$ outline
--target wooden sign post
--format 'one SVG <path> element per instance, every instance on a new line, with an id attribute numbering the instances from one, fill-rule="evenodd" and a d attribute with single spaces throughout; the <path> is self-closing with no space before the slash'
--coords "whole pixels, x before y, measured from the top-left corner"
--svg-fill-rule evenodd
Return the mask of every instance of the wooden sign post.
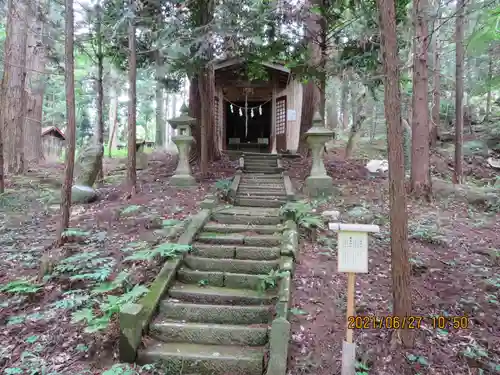
<path id="1" fill-rule="evenodd" d="M 355 315 L 355 273 L 368 273 L 368 232 L 379 232 L 379 227 L 376 225 L 329 223 L 329 229 L 338 232 L 338 272 L 348 273 L 347 298 L 347 314 L 346 339 L 343 343 L 342 354 L 342 375 L 355 375 L 355 345 L 353 341 L 353 335 L 352 322 Z"/>

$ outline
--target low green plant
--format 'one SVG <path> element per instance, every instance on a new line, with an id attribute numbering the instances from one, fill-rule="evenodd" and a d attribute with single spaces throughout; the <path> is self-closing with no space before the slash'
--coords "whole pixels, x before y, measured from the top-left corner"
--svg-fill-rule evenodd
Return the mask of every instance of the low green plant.
<path id="1" fill-rule="evenodd" d="M 83 322 L 87 325 L 84 332 L 91 333 L 101 331 L 107 328 L 114 315 L 120 311 L 121 307 L 129 303 L 133 303 L 141 296 L 148 292 L 148 288 L 142 285 L 135 285 L 132 289 L 121 295 L 105 295 L 104 298 L 89 298 L 89 302 L 87 306 L 72 313 L 72 323 Z M 98 308 L 97 312 L 96 314 L 96 308 Z"/>
<path id="2" fill-rule="evenodd" d="M 217 197 L 223 201 L 227 201 L 232 182 L 232 179 L 224 179 L 216 181 L 214 188 L 215 187 Z"/>
<path id="3" fill-rule="evenodd" d="M 152 248 L 148 248 L 135 252 L 131 255 L 125 258 L 124 261 L 151 261 L 158 258 L 170 258 L 189 251 L 191 250 L 191 246 L 172 243 L 165 243 Z"/>
<path id="4" fill-rule="evenodd" d="M 23 279 L 18 279 L 3 285 L 0 285 L 0 292 L 4 293 L 13 294 L 33 294 L 38 292 L 42 288 L 42 284 L 34 284 L 32 281 Z"/>
<path id="5" fill-rule="evenodd" d="M 355 375 L 368 375 L 369 367 L 367 364 L 360 362 L 356 362 L 355 365 Z"/>
<path id="6" fill-rule="evenodd" d="M 284 277 L 289 273 L 277 270 L 271 270 L 268 274 L 264 275 L 259 275 L 260 280 L 258 284 L 258 288 L 257 288 L 259 292 L 264 292 L 270 289 L 273 289 L 277 287 L 278 283 L 279 280 Z"/>
<path id="7" fill-rule="evenodd" d="M 311 204 L 304 201 L 300 201 L 296 202 L 289 202 L 280 208 L 280 214 L 284 216 L 288 219 L 294 220 L 299 226 L 307 229 L 311 229 L 315 228 L 324 229 L 324 224 L 321 216 L 314 212 L 314 208 Z"/>

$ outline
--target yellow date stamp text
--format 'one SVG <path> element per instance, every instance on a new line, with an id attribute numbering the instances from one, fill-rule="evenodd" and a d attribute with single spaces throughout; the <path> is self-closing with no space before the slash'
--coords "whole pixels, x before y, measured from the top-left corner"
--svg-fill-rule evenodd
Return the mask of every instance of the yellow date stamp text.
<path id="1" fill-rule="evenodd" d="M 420 316 L 404 316 L 406 317 L 390 316 L 359 315 L 357 316 L 348 316 L 348 329 L 419 329 L 424 325 L 433 329 L 467 329 L 469 326 L 470 317 L 464 316 L 432 316 L 428 317 Z"/>

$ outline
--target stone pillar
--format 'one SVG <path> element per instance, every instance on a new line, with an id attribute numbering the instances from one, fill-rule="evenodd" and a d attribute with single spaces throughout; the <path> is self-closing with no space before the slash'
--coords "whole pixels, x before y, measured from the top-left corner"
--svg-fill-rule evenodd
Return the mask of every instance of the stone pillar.
<path id="1" fill-rule="evenodd" d="M 312 166 L 310 174 L 306 179 L 305 184 L 307 193 L 311 196 L 316 197 L 324 194 L 328 194 L 334 192 L 333 182 L 332 178 L 327 175 L 323 159 L 323 152 L 326 143 L 333 138 L 334 132 L 326 128 L 320 115 L 317 111 L 313 119 L 313 126 L 310 130 L 306 132 L 306 140 L 311 149 L 312 157 Z"/>
<path id="2" fill-rule="evenodd" d="M 195 178 L 191 175 L 191 171 L 189 163 L 189 152 L 194 139 L 191 134 L 191 127 L 195 124 L 196 120 L 188 115 L 188 107 L 184 104 L 181 108 L 181 113 L 179 117 L 168 120 L 173 129 L 178 129 L 178 134 L 172 137 L 172 140 L 178 148 L 178 164 L 175 172 L 170 181 L 172 185 L 182 187 L 192 186 L 196 184 Z"/>

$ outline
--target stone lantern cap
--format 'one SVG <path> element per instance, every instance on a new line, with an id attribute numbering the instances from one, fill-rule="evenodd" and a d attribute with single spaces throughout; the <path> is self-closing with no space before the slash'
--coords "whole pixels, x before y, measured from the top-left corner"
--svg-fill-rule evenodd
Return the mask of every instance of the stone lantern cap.
<path id="1" fill-rule="evenodd" d="M 316 135 L 321 136 L 333 136 L 334 134 L 333 130 L 326 128 L 319 112 L 316 112 L 313 118 L 313 125 L 306 133 L 307 136 L 312 136 Z"/>
<path id="2" fill-rule="evenodd" d="M 178 117 L 168 120 L 168 122 L 172 127 L 173 129 L 177 129 L 178 127 L 182 127 L 186 128 L 187 127 L 191 127 L 196 123 L 196 119 L 188 115 L 188 107 L 184 104 L 183 104 L 180 110 L 181 114 Z"/>

